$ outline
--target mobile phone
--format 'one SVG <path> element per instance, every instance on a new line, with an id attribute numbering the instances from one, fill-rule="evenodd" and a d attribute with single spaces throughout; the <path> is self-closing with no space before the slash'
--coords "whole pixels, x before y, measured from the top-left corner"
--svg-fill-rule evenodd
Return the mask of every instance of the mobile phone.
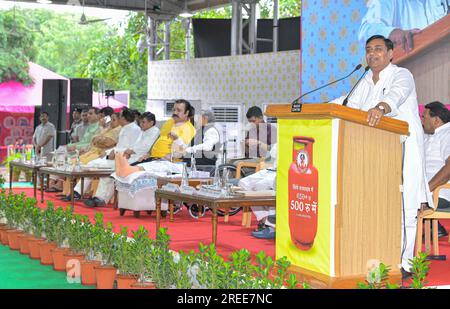
<path id="1" fill-rule="evenodd" d="M 105 124 L 109 124 L 107 123 L 111 122 L 111 117 L 109 116 L 105 116 L 104 119 Z"/>

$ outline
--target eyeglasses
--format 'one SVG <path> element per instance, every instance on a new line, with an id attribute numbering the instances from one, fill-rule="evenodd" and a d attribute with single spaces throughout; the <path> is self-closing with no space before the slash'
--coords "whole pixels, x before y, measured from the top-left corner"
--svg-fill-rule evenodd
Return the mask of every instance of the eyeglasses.
<path id="1" fill-rule="evenodd" d="M 366 53 L 377 52 L 375 53 L 380 53 L 386 51 L 386 47 L 378 46 L 373 47 L 375 48 L 367 47 L 366 48 Z"/>

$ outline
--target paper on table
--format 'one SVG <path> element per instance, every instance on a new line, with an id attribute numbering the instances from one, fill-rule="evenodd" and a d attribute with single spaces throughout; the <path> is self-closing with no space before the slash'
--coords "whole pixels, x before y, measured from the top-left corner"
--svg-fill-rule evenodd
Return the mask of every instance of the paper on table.
<path id="1" fill-rule="evenodd" d="M 276 192 L 275 190 L 267 190 L 253 191 L 239 190 L 234 192 L 238 193 L 243 194 L 246 196 L 256 196 L 254 197 L 263 196 L 275 196 Z"/>

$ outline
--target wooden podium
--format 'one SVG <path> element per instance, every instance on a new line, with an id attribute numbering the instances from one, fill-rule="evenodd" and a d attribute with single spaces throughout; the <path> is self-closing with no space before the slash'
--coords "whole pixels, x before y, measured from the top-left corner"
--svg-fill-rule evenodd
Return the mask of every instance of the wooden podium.
<path id="1" fill-rule="evenodd" d="M 368 113 L 332 103 L 328 104 L 303 104 L 301 112 L 291 112 L 291 104 L 274 104 L 267 107 L 266 115 L 278 118 L 277 197 L 276 254 L 278 258 L 286 255 L 292 264 L 291 271 L 298 274 L 299 279 L 319 288 L 357 288 L 357 282 L 365 282 L 368 268 L 375 259 L 391 267 L 390 276 L 391 282 L 400 282 L 401 242 L 402 202 L 401 190 L 402 176 L 402 151 L 401 136 L 408 135 L 408 123 L 384 116 L 377 127 L 369 127 L 366 122 Z M 290 206 L 294 203 L 290 198 L 291 185 L 288 181 L 295 159 L 293 141 L 304 135 L 314 141 L 313 164 L 318 169 L 318 212 L 317 232 L 312 247 L 308 250 L 299 249 L 294 243 L 292 233 L 295 228 L 291 220 Z"/>

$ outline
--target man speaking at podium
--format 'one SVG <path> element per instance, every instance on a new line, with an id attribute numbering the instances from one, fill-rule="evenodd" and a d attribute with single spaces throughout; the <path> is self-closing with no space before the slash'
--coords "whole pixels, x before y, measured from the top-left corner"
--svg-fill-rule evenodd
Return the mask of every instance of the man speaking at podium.
<path id="1" fill-rule="evenodd" d="M 366 40 L 366 62 L 370 68 L 361 78 L 349 94 L 333 101 L 333 103 L 341 104 L 368 112 L 367 123 L 371 126 L 377 126 L 383 116 L 391 117 L 408 123 L 410 135 L 406 137 L 404 142 L 403 175 L 404 230 L 402 227 L 402 273 L 404 277 L 409 276 L 411 267 L 408 260 L 413 258 L 417 221 L 417 212 L 420 208 L 421 204 L 427 202 L 433 208 L 432 198 L 426 178 L 425 169 L 423 131 L 419 115 L 417 98 L 413 76 L 407 69 L 391 64 L 394 46 L 392 41 L 380 35 L 375 35 Z"/>

